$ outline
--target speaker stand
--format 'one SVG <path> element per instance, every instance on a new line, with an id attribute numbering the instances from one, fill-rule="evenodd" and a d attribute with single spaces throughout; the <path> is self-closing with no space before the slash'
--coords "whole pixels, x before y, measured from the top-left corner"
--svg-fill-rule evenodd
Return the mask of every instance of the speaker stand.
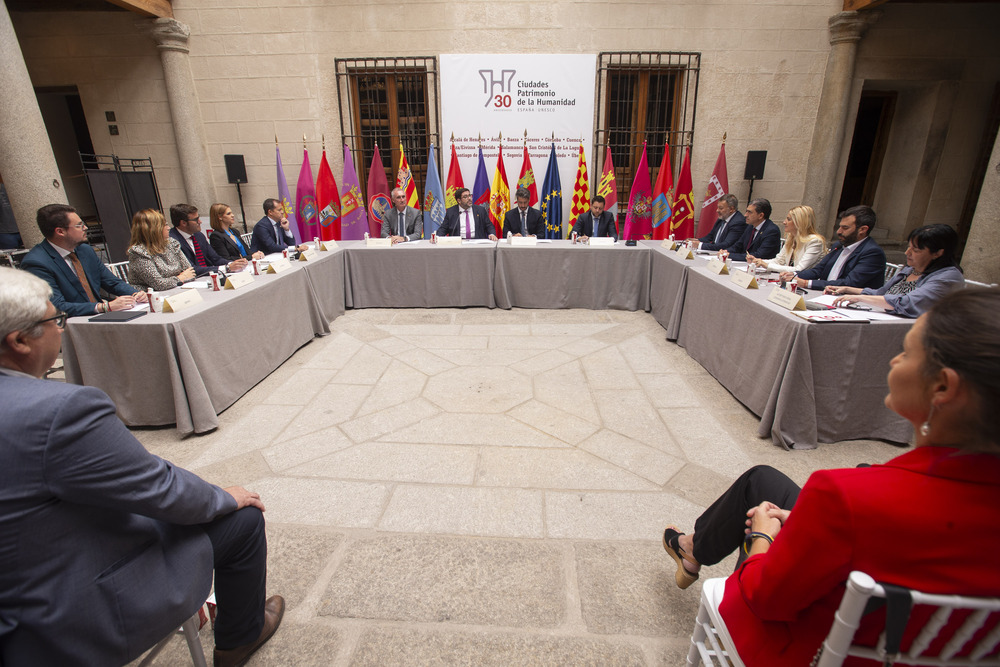
<path id="1" fill-rule="evenodd" d="M 239 181 L 237 181 L 236 185 L 242 218 L 243 221 L 244 233 L 248 233 L 246 218 Z M 752 181 L 751 183 L 751 189 L 752 187 Z"/>

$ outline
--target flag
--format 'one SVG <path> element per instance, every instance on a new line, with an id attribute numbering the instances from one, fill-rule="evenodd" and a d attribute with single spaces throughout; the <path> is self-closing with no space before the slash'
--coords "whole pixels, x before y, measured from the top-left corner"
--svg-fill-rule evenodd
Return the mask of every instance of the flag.
<path id="1" fill-rule="evenodd" d="M 301 238 L 306 241 L 319 236 L 319 213 L 315 193 L 315 183 L 308 157 L 308 152 L 304 147 L 303 152 L 303 159 L 296 190 L 296 216 Z"/>
<path id="2" fill-rule="evenodd" d="M 518 188 L 524 187 L 528 189 L 530 194 L 529 201 L 529 206 L 533 206 L 539 201 L 538 196 L 537 189 L 528 151 L 525 144 L 523 151 L 523 157 L 521 171 L 517 183 Z"/>
<path id="3" fill-rule="evenodd" d="M 584 148 L 581 142 L 579 150 L 579 158 L 578 167 L 572 200 L 569 222 L 567 226 L 571 230 L 580 215 L 590 210 L 589 179 L 585 159 Z"/>
<path id="4" fill-rule="evenodd" d="M 672 216 L 672 208 L 674 192 L 673 185 L 672 167 L 670 158 L 669 145 L 665 145 L 663 158 L 659 170 L 655 187 L 653 192 L 652 235 L 654 240 L 661 240 L 668 237 L 670 226 L 669 222 Z"/>
<path id="5" fill-rule="evenodd" d="M 383 165 L 377 144 L 376 143 L 367 182 L 369 229 L 370 236 L 376 238 L 380 237 L 382 224 L 385 218 L 385 214 L 392 205 L 389 196 L 389 189 Z"/>
<path id="6" fill-rule="evenodd" d="M 319 168 L 316 185 L 316 204 L 319 211 L 320 236 L 322 240 L 341 240 L 341 200 L 337 184 L 327 160 L 326 153 L 324 148 Z"/>
<path id="7" fill-rule="evenodd" d="M 434 155 L 434 145 L 431 144 L 428 158 L 423 211 L 424 225 L 423 238 L 430 238 L 432 232 L 436 231 L 444 219 L 446 210 L 445 201 Z"/>
<path id="8" fill-rule="evenodd" d="M 618 227 L 617 186 L 612 157 L 612 152 L 610 146 L 608 146 L 601 179 L 597 190 L 597 194 L 605 198 L 605 210 L 611 213 L 614 217 L 616 228 L 616 234 L 620 236 L 620 231 Z"/>
<path id="9" fill-rule="evenodd" d="M 717 202 L 729 191 L 724 138 L 717 161 L 707 187 L 704 201 L 702 207 L 698 227 L 698 234 L 704 236 L 710 232 L 717 218 Z"/>
<path id="10" fill-rule="evenodd" d="M 502 142 L 501 140 L 497 164 L 490 191 L 489 202 L 489 215 L 498 237 L 503 236 L 503 227 L 504 217 L 510 208 L 510 193 L 502 153 Z"/>
<path id="11" fill-rule="evenodd" d="M 479 150 L 479 160 L 473 188 L 473 203 L 482 206 L 488 206 L 490 195 L 490 184 L 485 165 L 482 148 L 480 145 Z"/>
<path id="12" fill-rule="evenodd" d="M 407 205 L 420 210 L 420 203 L 416 185 L 405 155 L 402 143 L 400 141 L 400 161 L 395 186 L 402 189 L 406 195 Z"/>
<path id="13" fill-rule="evenodd" d="M 550 155 L 542 190 L 540 197 L 540 206 L 545 224 L 545 239 L 562 239 L 562 192 L 554 143 L 552 143 Z"/>
<path id="14" fill-rule="evenodd" d="M 293 235 L 296 246 L 301 243 L 301 236 L 298 227 L 294 209 L 291 203 L 291 198 L 280 155 L 280 150 L 276 144 L 276 156 L 278 197 L 281 202 L 285 212 L 285 216 L 289 221 L 289 228 Z"/>
<path id="15" fill-rule="evenodd" d="M 344 148 L 344 169 L 342 181 L 343 187 L 341 194 L 341 237 L 345 240 L 361 240 L 368 227 L 364 201 L 350 148 L 345 143 Z"/>
<path id="16" fill-rule="evenodd" d="M 652 214 L 652 201 L 651 190 L 645 142 L 640 161 L 635 173 L 629 199 L 624 232 L 625 240 L 646 238 L 650 236 L 652 232 L 651 218 Z"/>
<path id="17" fill-rule="evenodd" d="M 681 239 L 692 238 L 694 234 L 693 202 L 692 183 L 690 168 L 690 147 L 685 152 L 684 161 L 679 175 L 671 222 L 671 233 Z"/>
<path id="18" fill-rule="evenodd" d="M 451 146 L 451 159 L 447 179 L 445 203 L 445 207 L 449 208 L 457 205 L 457 201 L 455 197 L 455 191 L 459 188 L 463 188 L 464 184 L 460 167 L 454 145 L 453 143 Z"/>

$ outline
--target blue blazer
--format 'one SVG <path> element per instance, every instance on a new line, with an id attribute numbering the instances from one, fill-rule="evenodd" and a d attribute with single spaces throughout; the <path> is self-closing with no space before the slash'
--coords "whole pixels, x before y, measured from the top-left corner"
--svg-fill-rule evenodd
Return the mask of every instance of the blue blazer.
<path id="1" fill-rule="evenodd" d="M 839 278 L 833 281 L 826 279 L 843 250 L 843 245 L 830 252 L 815 266 L 796 275 L 799 279 L 810 280 L 812 289 L 822 289 L 829 285 L 868 288 L 880 288 L 884 283 L 884 279 L 886 260 L 884 252 L 870 237 L 866 237 L 857 248 L 847 259 L 839 274 Z"/>
<path id="2" fill-rule="evenodd" d="M 473 234 L 474 239 L 484 239 L 495 233 L 494 225 L 489 219 L 486 209 L 481 206 L 473 205 L 471 209 L 474 229 Z M 437 236 L 462 236 L 464 231 L 462 226 L 464 222 L 460 220 L 459 211 L 460 207 L 457 205 L 447 209 L 444 220 L 437 230 Z"/>
<path id="3" fill-rule="evenodd" d="M 275 238 L 275 233 L 271 220 L 266 215 L 255 224 L 252 234 L 250 253 L 261 251 L 268 255 L 276 253 L 281 253 L 285 247 L 294 245 L 294 239 L 290 233 L 286 233 L 280 234 L 278 239 Z"/>
<path id="4" fill-rule="evenodd" d="M 762 224 L 759 232 L 755 234 L 753 241 L 747 246 L 750 236 L 754 229 L 749 224 L 745 224 L 744 230 L 739 240 L 726 248 L 729 252 L 732 261 L 745 261 L 747 254 L 763 259 L 772 259 L 777 255 L 780 248 L 781 234 L 776 224 L 767 218 Z"/>
<path id="5" fill-rule="evenodd" d="M 511 234 L 534 235 L 540 238 L 545 238 L 545 224 L 544 219 L 540 211 L 533 207 L 529 207 L 526 212 L 526 223 L 527 230 L 521 230 L 520 210 L 515 206 L 505 214 L 503 225 L 503 232 L 505 236 L 509 231 Z"/>
<path id="6" fill-rule="evenodd" d="M 701 246 L 702 250 L 716 251 L 721 249 L 728 248 L 738 242 L 744 233 L 747 226 L 745 216 L 737 210 L 727 225 L 726 221 L 720 218 L 716 222 L 711 231 L 706 235 L 700 238 Z M 714 240 L 721 227 L 725 229 L 717 244 Z"/>
<path id="7" fill-rule="evenodd" d="M 83 287 L 75 273 L 52 245 L 46 241 L 42 241 L 31 249 L 25 256 L 20 267 L 46 281 L 52 289 L 51 301 L 55 307 L 71 316 L 95 315 L 95 304 L 89 301 Z M 104 265 L 90 246 L 84 243 L 78 246 L 75 251 L 83 269 L 88 282 L 95 297 L 100 298 L 101 289 L 114 296 L 134 295 L 138 290 L 126 282 L 119 279 Z"/>
<path id="8" fill-rule="evenodd" d="M 171 229 L 169 233 L 170 237 L 178 241 L 182 251 L 189 262 L 191 266 L 195 270 L 196 276 L 203 276 L 217 270 L 217 267 L 228 264 L 228 261 L 218 255 L 202 232 L 198 232 L 194 236 L 201 247 L 206 266 L 199 266 L 196 261 L 195 253 L 191 248 L 187 241 L 175 227 Z"/>
<path id="9" fill-rule="evenodd" d="M 0 373 L 0 497 L 0 665 L 118 665 L 128 663 L 173 630 L 203 603 L 211 587 L 213 564 L 213 545 L 199 525 L 236 510 L 236 500 L 222 489 L 147 452 L 120 421 L 108 396 L 95 388 Z"/>

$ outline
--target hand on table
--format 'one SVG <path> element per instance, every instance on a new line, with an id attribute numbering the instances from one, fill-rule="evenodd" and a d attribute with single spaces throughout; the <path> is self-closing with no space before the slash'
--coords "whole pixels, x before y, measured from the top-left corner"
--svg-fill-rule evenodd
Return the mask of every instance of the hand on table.
<path id="1" fill-rule="evenodd" d="M 120 296 L 108 303 L 109 311 L 117 311 L 126 310 L 133 307 L 138 300 L 137 295 L 127 295 L 123 296 Z M 146 295 L 144 293 L 140 293 L 143 303 L 146 299 Z"/>
<path id="2" fill-rule="evenodd" d="M 191 280 L 195 278 L 196 274 L 194 268 L 190 267 L 179 273 L 176 277 L 177 280 L 183 283 Z"/>

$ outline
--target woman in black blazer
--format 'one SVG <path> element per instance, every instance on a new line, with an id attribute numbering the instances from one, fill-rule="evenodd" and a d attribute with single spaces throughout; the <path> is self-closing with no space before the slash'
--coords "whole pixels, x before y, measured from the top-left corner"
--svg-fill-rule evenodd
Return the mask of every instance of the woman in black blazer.
<path id="1" fill-rule="evenodd" d="M 253 259 L 260 259 L 264 257 L 264 253 L 258 252 L 251 254 L 249 244 L 243 242 L 239 235 L 231 228 L 235 221 L 235 217 L 231 209 L 227 204 L 216 203 L 211 206 L 210 213 L 210 225 L 213 231 L 209 236 L 210 245 L 220 256 L 229 261 L 244 258 L 248 260 Z"/>

